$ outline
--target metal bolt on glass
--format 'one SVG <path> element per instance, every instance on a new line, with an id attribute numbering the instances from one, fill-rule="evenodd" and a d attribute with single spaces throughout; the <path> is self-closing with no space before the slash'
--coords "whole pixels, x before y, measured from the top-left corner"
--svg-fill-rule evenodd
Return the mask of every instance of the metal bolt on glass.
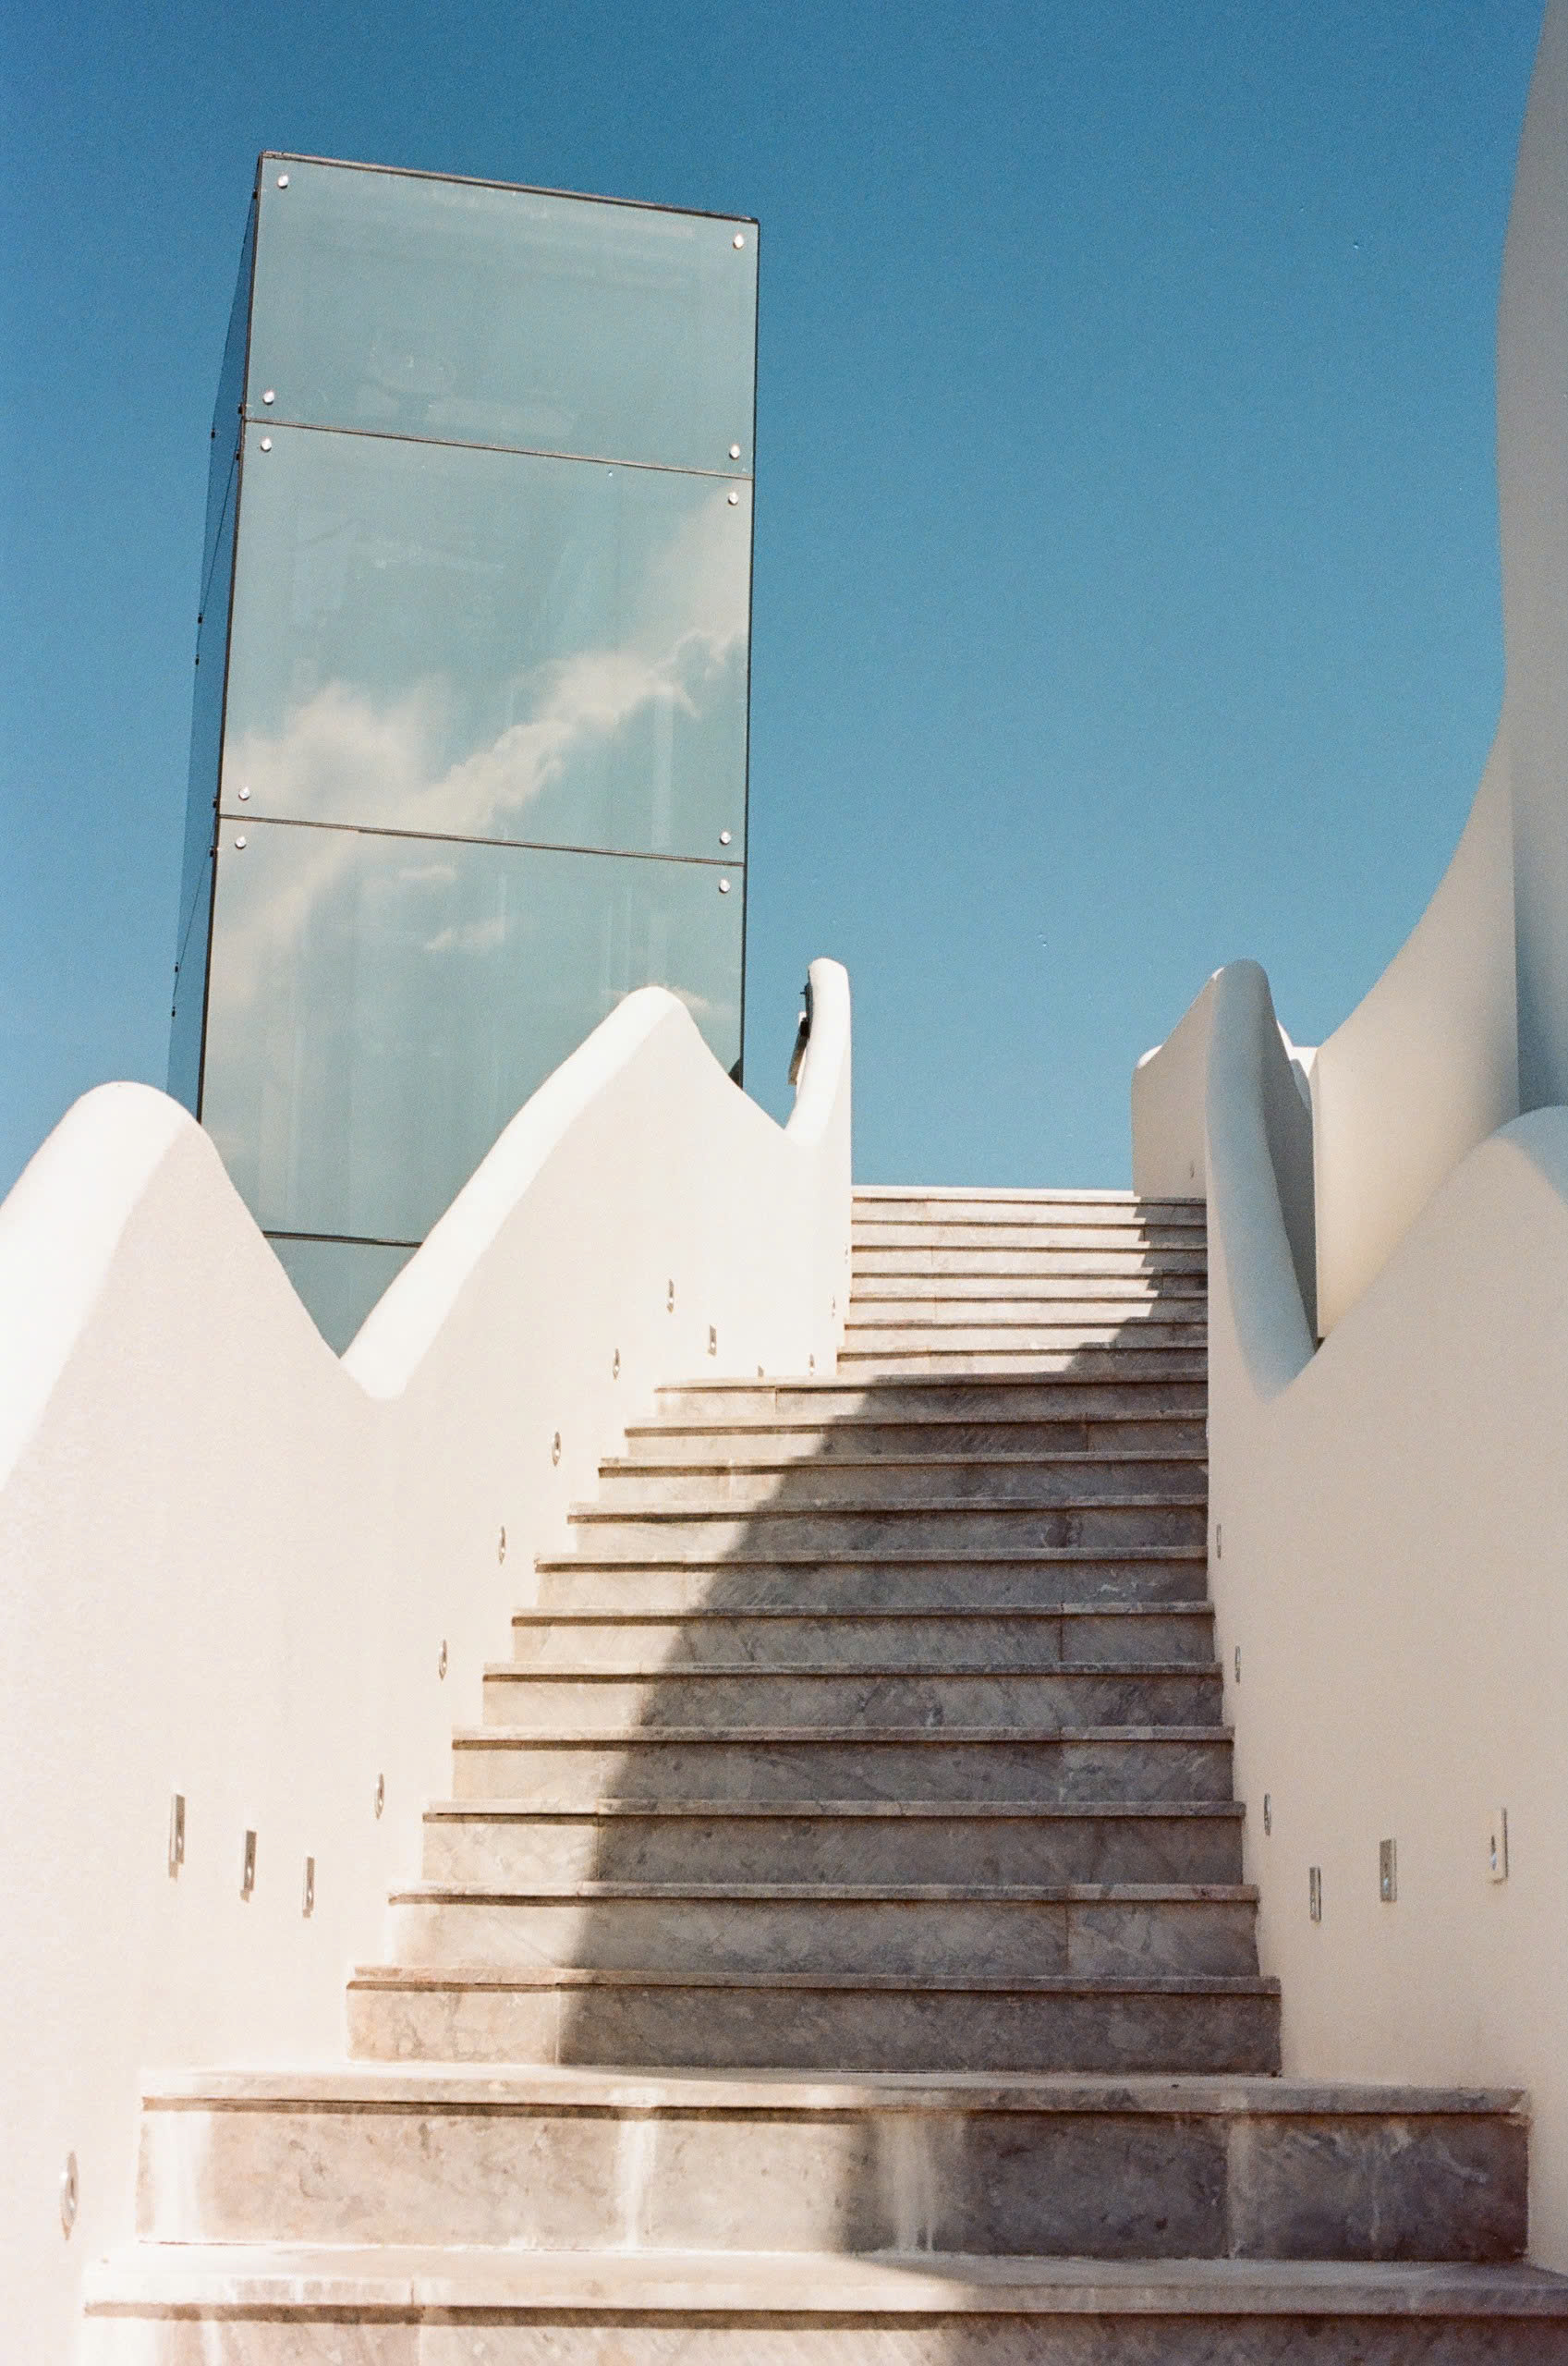
<path id="1" fill-rule="evenodd" d="M 264 405 L 272 405 L 275 400 L 275 391 L 270 388 L 263 391 L 262 401 Z"/>
<path id="2" fill-rule="evenodd" d="M 740 497 L 738 492 L 732 490 L 726 497 L 728 505 L 734 506 L 738 505 Z"/>
<path id="3" fill-rule="evenodd" d="M 717 1335 L 715 1326 L 710 1325 L 709 1329 L 708 1345 L 708 1352 L 710 1356 L 716 1356 L 717 1350 Z"/>
<path id="4" fill-rule="evenodd" d="M 289 176 L 286 173 L 277 177 L 275 186 L 280 189 L 288 188 L 289 182 Z"/>
<path id="5" fill-rule="evenodd" d="M 260 448 L 262 453 L 270 452 L 272 448 L 272 441 L 270 437 L 263 436 L 260 441 Z"/>
<path id="6" fill-rule="evenodd" d="M 239 801 L 249 801 L 251 795 L 249 785 L 242 785 L 237 792 Z"/>
<path id="7" fill-rule="evenodd" d="M 72 2151 L 67 2153 L 59 2182 L 59 2213 L 63 2231 L 67 2238 L 70 2237 L 78 2215 L 79 2201 L 79 2181 L 76 2153 Z"/>
<path id="8" fill-rule="evenodd" d="M 732 444 L 729 448 L 729 457 L 734 460 L 738 460 L 741 457 L 741 446 L 737 444 Z"/>
<path id="9" fill-rule="evenodd" d="M 612 1366 L 612 1379 L 618 1379 L 621 1368 L 621 1358 L 619 1349 L 617 1347 L 614 1353 Z"/>
<path id="10" fill-rule="evenodd" d="M 728 828 L 720 830 L 719 836 L 719 843 L 723 847 L 729 846 L 732 842 L 732 833 Z"/>
<path id="11" fill-rule="evenodd" d="M 726 877 L 722 877 L 718 883 L 718 890 L 723 896 L 731 892 L 731 881 Z"/>
<path id="12" fill-rule="evenodd" d="M 738 232 L 734 235 L 733 243 L 735 250 L 743 250 L 746 243 L 744 234 Z"/>
<path id="13" fill-rule="evenodd" d="M 666 1311 L 671 1313 L 675 1311 L 675 1287 L 673 1279 L 667 1282 Z"/>
<path id="14" fill-rule="evenodd" d="M 237 834 L 232 844 L 237 849 L 243 850 L 247 844 L 247 839 L 244 834 Z"/>

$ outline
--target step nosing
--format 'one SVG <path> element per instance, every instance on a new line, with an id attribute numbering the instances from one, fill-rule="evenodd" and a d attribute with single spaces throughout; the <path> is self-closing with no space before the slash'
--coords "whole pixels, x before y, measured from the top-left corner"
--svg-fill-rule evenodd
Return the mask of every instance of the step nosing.
<path id="1" fill-rule="evenodd" d="M 857 1743 L 869 1749 L 913 1745 L 997 1747 L 1043 1745 L 1147 1746 L 1172 1743 L 1231 1744 L 1232 1729 L 1223 1726 L 1135 1725 L 1031 1727 L 1004 1725 L 975 1726 L 771 1726 L 760 1723 L 735 1726 L 635 1726 L 553 1730 L 492 1725 L 456 1729 L 452 1737 L 454 1748 L 527 1747 L 541 1749 L 580 1747 L 624 1749 L 677 1744 L 764 1748 L 826 1743 Z"/>
<path id="2" fill-rule="evenodd" d="M 1263 1974 L 1012 1975 L 886 1973 L 784 1970 L 757 1972 L 692 1967 L 605 1968 L 554 1964 L 523 1965 L 453 1961 L 437 1964 L 383 1964 L 356 1967 L 348 1983 L 354 1987 L 477 1988 L 503 1992 L 594 1987 L 866 1994 L 1059 1996 L 1143 1995 L 1201 1999 L 1228 1996 L 1279 1997 L 1280 1980 Z"/>
<path id="3" fill-rule="evenodd" d="M 930 1905 L 964 1905 L 1000 1909 L 1041 1906 L 1250 1906 L 1258 1903 L 1258 1887 L 1244 1884 L 1142 1883 L 1098 1884 L 1084 1883 L 961 1884 L 927 1883 L 732 1883 L 608 1880 L 523 1886 L 486 1882 L 423 1882 L 405 1884 L 388 1893 L 393 1905 L 568 1906 L 577 1904 L 688 1902 L 751 1906 L 892 1905 L 913 1909 Z"/>
<path id="4" fill-rule="evenodd" d="M 1219 1662 L 1150 1661 L 1088 1662 L 1053 1660 L 1027 1663 L 950 1662 L 935 1665 L 917 1661 L 823 1663 L 738 1661 L 677 1662 L 607 1668 L 588 1663 L 537 1665 L 513 1662 L 488 1663 L 481 1672 L 487 1681 L 532 1684 L 718 1681 L 742 1677 L 822 1682 L 855 1682 L 898 1679 L 1015 1682 L 1050 1680 L 1184 1681 L 1211 1683 L 1222 1674 Z"/>
<path id="5" fill-rule="evenodd" d="M 609 1795 L 592 1802 L 556 1804 L 499 1795 L 478 1799 L 450 1799 L 429 1803 L 423 1812 L 426 1822 L 538 1823 L 698 1819 L 732 1820 L 925 1822 L 985 1820 L 996 1822 L 1245 1821 L 1246 1804 L 1237 1800 L 1088 1800 L 1068 1803 L 1024 1799 L 978 1800 L 927 1799 L 889 1800 L 870 1796 L 843 1799 L 638 1799 Z"/>

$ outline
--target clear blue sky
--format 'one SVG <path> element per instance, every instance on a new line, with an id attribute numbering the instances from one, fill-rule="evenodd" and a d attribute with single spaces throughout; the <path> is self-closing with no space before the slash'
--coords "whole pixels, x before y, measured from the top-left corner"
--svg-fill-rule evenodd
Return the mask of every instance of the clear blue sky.
<path id="1" fill-rule="evenodd" d="M 1493 457 L 1493 335 L 1501 240 L 1541 0 L 466 0 L 465 6 L 56 0 L 6 13 L 0 243 L 0 512 L 5 538 L 0 768 L 0 1190 L 77 1093 L 106 1077 L 164 1078 L 209 418 L 256 151 L 274 147 L 758 214 L 763 223 L 753 701 L 748 1084 L 779 1113 L 801 969 L 818 952 L 848 963 L 857 998 L 857 1165 L 865 1180 L 1126 1181 L 1128 1071 L 1222 958 L 1261 958 L 1293 1035 L 1318 1041 L 1364 993 L 1424 905 L 1461 828 L 1495 724 L 1501 668 Z"/>

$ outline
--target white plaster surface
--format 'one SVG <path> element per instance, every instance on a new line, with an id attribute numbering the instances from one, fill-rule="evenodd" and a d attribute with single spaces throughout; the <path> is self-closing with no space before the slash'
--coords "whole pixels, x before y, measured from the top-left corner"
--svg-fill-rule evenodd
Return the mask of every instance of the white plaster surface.
<path id="1" fill-rule="evenodd" d="M 1518 2085 L 1532 2100 L 1531 2255 L 1568 2269 L 1568 1109 L 1521 1116 L 1473 1150 L 1436 1194 L 1370 1287 L 1314 1354 L 1264 1115 L 1270 1069 L 1285 1067 L 1261 971 L 1241 963 L 1209 982 L 1206 1112 L 1209 1258 L 1210 1584 L 1246 1827 L 1246 1877 L 1258 1886 L 1260 1966 L 1283 1982 L 1283 2068 L 1290 2077 Z M 1489 1879 L 1488 1824 L 1495 1807 L 1508 1810 L 1509 1877 Z M 1379 1899 L 1381 1839 L 1397 1841 L 1398 1899 Z M 1323 1920 L 1308 1919 L 1308 1868 L 1322 1869 Z"/>
<path id="2" fill-rule="evenodd" d="M 842 969 L 813 964 L 815 1026 L 791 1124 L 782 1131 L 723 1076 L 680 1003 L 654 988 L 631 995 L 524 1109 L 339 1362 L 322 1342 L 201 1130 L 174 1103 L 141 1086 L 105 1086 L 75 1105 L 0 1209 L 0 2262 L 7 2353 L 44 2360 L 73 2354 L 81 2272 L 131 2228 L 139 2080 L 145 2066 L 194 2061 L 325 2063 L 343 2056 L 345 1972 L 379 1951 L 388 1890 L 418 1862 L 420 1811 L 447 1787 L 451 1727 L 479 1719 L 482 1665 L 504 1652 L 511 1613 L 534 1598 L 533 1555 L 563 1549 L 565 1512 L 665 1379 L 833 1370 L 847 1285 L 850 1206 L 849 1000 Z M 67 2243 L 57 2213 L 58 2177 L 69 2149 L 80 2163 L 81 2214 Z M 187 1860 L 176 1881 L 164 1869 L 170 1794 L 187 1798 Z M 239 1896 L 245 1830 L 259 1834 L 255 1895 Z M 315 1912 L 300 1912 L 305 1856 L 315 1856 Z"/>

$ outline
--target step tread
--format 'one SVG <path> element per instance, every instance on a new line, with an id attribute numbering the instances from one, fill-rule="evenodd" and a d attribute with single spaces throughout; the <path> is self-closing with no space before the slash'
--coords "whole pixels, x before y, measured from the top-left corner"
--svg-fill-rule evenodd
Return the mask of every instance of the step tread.
<path id="1" fill-rule="evenodd" d="M 376 1963 L 354 1968 L 350 1987 L 494 1989 L 500 1991 L 605 1987 L 808 1992 L 872 1994 L 1051 1996 L 1280 1997 L 1280 1979 L 1264 1974 L 1197 1972 L 1121 1975 L 1084 1973 L 996 1975 L 783 1970 L 764 1971 L 696 1967 L 604 1968 L 553 1964 L 500 1964 L 455 1960 L 432 1964 Z"/>
<path id="2" fill-rule="evenodd" d="M 492 1881 L 427 1881 L 406 1884 L 389 1893 L 394 1904 L 452 1902 L 515 1904 L 631 1900 L 660 1902 L 695 1901 L 748 1904 L 976 1904 L 1002 1907 L 1036 1904 L 1257 1904 L 1260 1894 L 1254 1884 L 1156 1883 L 1132 1884 L 948 1884 L 915 1882 L 873 1884 L 588 1880 L 578 1882 L 507 1884 Z"/>
<path id="3" fill-rule="evenodd" d="M 860 1567 L 910 1567 L 938 1566 L 967 1569 L 995 1566 L 1014 1567 L 1042 1564 L 1145 1563 L 1160 1566 L 1174 1561 L 1207 1562 L 1207 1545 L 1174 1543 L 1159 1544 L 1037 1546 L 1025 1550 L 976 1549 L 972 1551 L 907 1550 L 891 1554 L 857 1549 L 825 1550 L 805 1555 L 725 1553 L 722 1555 L 663 1554 L 605 1561 L 586 1554 L 536 1557 L 535 1567 L 541 1573 L 575 1573 L 590 1570 L 608 1570 L 622 1574 L 641 1569 L 704 1570 L 717 1577 L 750 1568 Z"/>
<path id="4" fill-rule="evenodd" d="M 482 1671 L 485 1681 L 550 1686 L 571 1683 L 614 1684 L 724 1680 L 745 1677 L 842 1681 L 911 1679 L 1009 1680 L 1128 1678 L 1132 1680 L 1179 1678 L 1209 1683 L 1222 1673 L 1219 1661 L 1046 1661 L 1014 1663 L 950 1661 L 936 1665 L 904 1659 L 879 1663 L 742 1661 L 664 1662 L 609 1668 L 587 1663 L 532 1664 L 509 1661 L 487 1664 Z"/>
<path id="5" fill-rule="evenodd" d="M 581 1726 L 551 1731 L 497 1724 L 455 1728 L 453 1747 L 523 1744 L 540 1748 L 622 1748 L 672 1744 L 739 1745 L 753 1748 L 802 1744 L 858 1742 L 868 1748 L 913 1744 L 1013 1745 L 1037 1743 L 1232 1743 L 1233 1728 L 1220 1725 L 1004 1726 L 778 1726 L 760 1723 L 740 1726 L 601 1727 Z"/>
<path id="6" fill-rule="evenodd" d="M 500 2111 L 540 2104 L 665 2113 L 840 2113 L 845 2111 L 1089 2113 L 1120 2116 L 1322 2117 L 1527 2116 L 1528 2099 L 1523 2089 L 1312 2080 L 1255 2074 L 951 2071 L 649 2070 L 615 2066 L 353 2062 L 321 2067 L 183 2067 L 146 2074 L 140 2086 L 143 2101 L 172 2105 L 193 2101 L 240 2107 L 259 2100 L 311 2104 L 381 2103 Z"/>
<path id="7" fill-rule="evenodd" d="M 1241 1801 L 1094 1801 L 1074 1804 L 1025 1800 L 847 1799 L 777 1801 L 726 1799 L 666 1799 L 646 1801 L 608 1797 L 590 1804 L 551 1806 L 499 1796 L 479 1799 L 452 1799 L 431 1802 L 424 1811 L 426 1820 L 470 1822 L 592 1822 L 598 1819 L 682 1818 L 734 1818 L 912 1821 L 930 1820 L 1059 1821 L 1127 1818 L 1243 1821 L 1246 1807 Z"/>
<path id="8" fill-rule="evenodd" d="M 1064 1618 L 1211 1619 L 1214 1615 L 1210 1603 L 1195 1601 L 1163 1604 L 1109 1603 L 999 1608 L 981 1603 L 929 1609 L 827 1607 L 805 1610 L 773 1604 L 754 1608 L 706 1604 L 687 1612 L 536 1610 L 515 1612 L 511 1623 L 514 1628 L 643 1625 L 680 1628 L 701 1623 L 718 1624 L 772 1619 L 861 1625 L 870 1622 L 970 1621 L 1017 1620 L 1053 1623 Z M 1128 1663 L 1106 1663 L 1119 1669 Z M 841 1672 L 858 1672 L 846 1665 Z"/>
<path id="9" fill-rule="evenodd" d="M 286 2319 L 371 2310 L 383 2317 L 454 2311 L 531 2315 L 608 2311 L 621 2316 L 883 2317 L 1054 2315 L 1288 2317 L 1527 2318 L 1568 2323 L 1568 2279 L 1527 2265 L 1477 2266 L 1214 2260 L 1123 2262 L 918 2253 L 887 2255 L 575 2251 L 552 2253 L 493 2248 L 140 2244 L 118 2250 L 89 2272 L 85 2300 L 90 2314 L 181 2308 L 275 2312 Z"/>
<path id="10" fill-rule="evenodd" d="M 728 1502 L 635 1506 L 617 1509 L 582 1501 L 570 1506 L 569 1520 L 616 1523 L 639 1520 L 734 1519 L 738 1513 L 748 1519 L 759 1517 L 796 1518 L 842 1514 L 857 1517 L 957 1512 L 981 1515 L 1092 1509 L 1207 1508 L 1208 1491 L 1188 1489 L 1159 1494 L 1111 1492 L 1099 1494 L 1064 1494 L 1053 1498 L 1012 1497 L 989 1503 L 984 1497 L 861 1497 L 846 1504 L 791 1502 L 771 1499 L 750 1504 Z"/>
<path id="11" fill-rule="evenodd" d="M 1164 1448 L 1068 1449 L 1045 1448 L 1027 1454 L 999 1455 L 980 1449 L 957 1453 L 884 1455 L 836 1455 L 820 1461 L 792 1457 L 682 1461 L 627 1457 L 606 1457 L 600 1465 L 601 1477 L 650 1477 L 723 1474 L 791 1475 L 816 1470 L 882 1472 L 891 1469 L 1015 1470 L 1021 1468 L 1116 1468 L 1174 1464 L 1206 1466 L 1208 1457 L 1205 1448 L 1191 1446 Z"/>

